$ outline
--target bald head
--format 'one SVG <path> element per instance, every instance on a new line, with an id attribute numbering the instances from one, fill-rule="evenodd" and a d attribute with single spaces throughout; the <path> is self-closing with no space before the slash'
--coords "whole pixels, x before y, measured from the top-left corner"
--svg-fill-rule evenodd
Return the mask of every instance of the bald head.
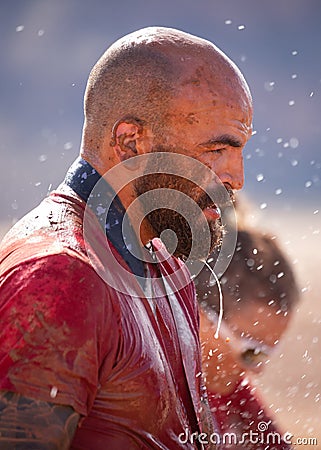
<path id="1" fill-rule="evenodd" d="M 115 42 L 102 56 L 93 68 L 89 77 L 84 100 L 85 120 L 82 147 L 82 153 L 86 158 L 96 162 L 107 155 L 112 158 L 113 133 L 118 123 L 124 119 L 128 121 L 133 120 L 142 126 L 147 126 L 151 135 L 161 135 L 168 122 L 169 113 L 177 96 L 185 86 L 195 87 L 210 76 L 213 89 L 218 93 L 236 89 L 246 102 L 250 101 L 249 89 L 240 71 L 228 57 L 210 42 L 200 38 L 178 30 L 160 27 L 149 27 L 130 34 Z"/>

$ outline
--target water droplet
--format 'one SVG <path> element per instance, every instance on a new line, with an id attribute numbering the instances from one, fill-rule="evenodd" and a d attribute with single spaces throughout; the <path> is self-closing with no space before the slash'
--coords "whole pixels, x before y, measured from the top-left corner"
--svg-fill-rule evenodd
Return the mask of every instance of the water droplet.
<path id="1" fill-rule="evenodd" d="M 232 24 L 232 20 L 228 19 L 226 21 L 225 19 L 225 24 L 228 25 Z"/>
<path id="2" fill-rule="evenodd" d="M 299 53 L 298 52 L 297 50 L 293 50 L 292 53 L 293 56 L 295 56 Z"/>
<path id="3" fill-rule="evenodd" d="M 314 94 L 314 92 L 312 91 L 309 96 L 312 97 Z"/>
<path id="4" fill-rule="evenodd" d="M 264 89 L 269 92 L 273 91 L 275 86 L 275 82 L 273 81 L 266 81 L 264 84 Z"/>
<path id="5" fill-rule="evenodd" d="M 238 30 L 244 30 L 245 29 L 245 25 L 239 25 L 238 28 Z"/>
<path id="6" fill-rule="evenodd" d="M 283 139 L 284 138 L 279 138 L 275 141 L 279 144 L 282 143 Z"/>
<path id="7" fill-rule="evenodd" d="M 267 208 L 267 203 L 263 203 L 260 205 L 260 209 L 262 210 Z"/>
<path id="8" fill-rule="evenodd" d="M 258 251 L 255 247 L 253 250 L 253 254 L 256 255 L 257 255 Z"/>
<path id="9" fill-rule="evenodd" d="M 293 160 L 292 162 L 291 160 L 291 165 L 294 167 L 298 165 L 298 161 L 297 160 Z"/>
<path id="10" fill-rule="evenodd" d="M 54 385 L 51 389 L 50 393 L 50 397 L 53 398 L 55 398 L 56 397 L 58 392 L 58 388 L 55 386 Z"/>
<path id="11" fill-rule="evenodd" d="M 277 188 L 275 191 L 275 195 L 279 195 L 282 194 L 282 189 L 281 188 Z"/>
<path id="12" fill-rule="evenodd" d="M 274 284 L 275 284 L 277 279 L 275 275 L 273 273 L 269 278 L 270 281 Z"/>
<path id="13" fill-rule="evenodd" d="M 295 105 L 295 101 L 294 100 L 290 100 L 288 103 L 290 107 L 291 106 Z"/>
<path id="14" fill-rule="evenodd" d="M 297 74 L 292 74 L 291 77 L 292 79 L 296 79 L 297 78 Z"/>
<path id="15" fill-rule="evenodd" d="M 305 184 L 305 187 L 308 188 L 312 186 L 312 181 L 308 180 Z"/>
<path id="16" fill-rule="evenodd" d="M 44 34 L 45 33 L 43 29 L 40 29 L 37 34 L 38 34 L 39 37 L 42 37 Z"/>
<path id="17" fill-rule="evenodd" d="M 264 175 L 262 174 L 258 174 L 256 177 L 256 178 L 258 182 L 263 181 L 264 177 Z"/>
<path id="18" fill-rule="evenodd" d="M 106 208 L 101 207 L 103 206 L 98 205 L 96 208 L 97 215 L 99 216 L 105 213 L 106 212 Z"/>
<path id="19" fill-rule="evenodd" d="M 38 160 L 41 162 L 45 162 L 47 159 L 47 155 L 45 154 L 43 154 L 39 156 Z"/>
<path id="20" fill-rule="evenodd" d="M 265 154 L 264 150 L 260 148 L 256 148 L 255 151 L 255 153 L 257 153 L 259 157 L 263 157 Z"/>
<path id="21" fill-rule="evenodd" d="M 72 149 L 73 145 L 72 142 L 66 142 L 64 145 L 64 150 L 68 150 Z"/>
<path id="22" fill-rule="evenodd" d="M 318 209 L 313 212 L 314 215 L 319 213 L 319 210 Z"/>
<path id="23" fill-rule="evenodd" d="M 293 137 L 291 138 L 290 139 L 289 144 L 291 148 L 297 148 L 299 145 L 299 140 L 297 138 Z"/>
<path id="24" fill-rule="evenodd" d="M 24 30 L 24 25 L 20 25 L 16 27 L 16 32 L 20 32 Z"/>
<path id="25" fill-rule="evenodd" d="M 41 185 L 41 182 L 36 182 L 35 185 L 35 187 L 37 187 Z"/>
<path id="26" fill-rule="evenodd" d="M 255 261 L 253 259 L 249 258 L 246 263 L 248 267 L 253 267 L 255 263 Z"/>

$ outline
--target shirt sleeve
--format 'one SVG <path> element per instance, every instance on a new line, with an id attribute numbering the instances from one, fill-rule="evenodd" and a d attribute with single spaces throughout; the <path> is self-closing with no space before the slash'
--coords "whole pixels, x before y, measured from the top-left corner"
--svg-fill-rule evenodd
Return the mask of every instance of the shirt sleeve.
<path id="1" fill-rule="evenodd" d="M 69 405 L 82 415 L 87 415 L 93 403 L 99 383 L 99 369 L 102 361 L 114 356 L 117 346 L 117 337 L 115 333 L 111 336 L 106 336 L 106 330 L 112 330 L 114 320 L 112 306 L 106 286 L 90 265 L 68 254 L 58 254 L 25 262 L 13 268 L 0 279 L 0 389 L 12 391 L 40 400 Z"/>

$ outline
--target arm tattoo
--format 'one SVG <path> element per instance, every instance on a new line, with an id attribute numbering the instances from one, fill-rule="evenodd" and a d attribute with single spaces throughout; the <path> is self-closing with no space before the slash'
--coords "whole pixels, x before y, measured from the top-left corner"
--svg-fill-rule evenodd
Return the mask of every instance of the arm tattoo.
<path id="1" fill-rule="evenodd" d="M 4 391 L 0 393 L 0 450 L 68 450 L 79 420 L 79 414 L 75 412 L 73 408 L 69 406 L 60 405 L 31 399 L 15 393 Z"/>
<path id="2" fill-rule="evenodd" d="M 208 443 L 206 447 L 207 450 L 216 450 L 217 446 L 213 443 L 210 437 L 216 435 L 218 430 L 215 427 L 212 415 L 208 401 L 206 389 L 203 384 L 201 387 L 202 396 L 201 394 L 201 410 L 200 417 L 202 425 L 202 431 L 206 434 Z"/>

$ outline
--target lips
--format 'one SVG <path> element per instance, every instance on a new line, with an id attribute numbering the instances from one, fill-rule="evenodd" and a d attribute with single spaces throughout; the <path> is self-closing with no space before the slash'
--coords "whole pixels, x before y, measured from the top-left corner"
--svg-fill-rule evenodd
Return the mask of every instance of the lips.
<path id="1" fill-rule="evenodd" d="M 208 221 L 214 221 L 218 220 L 221 216 L 221 212 L 219 208 L 215 205 L 207 207 L 203 210 L 203 213 Z"/>

